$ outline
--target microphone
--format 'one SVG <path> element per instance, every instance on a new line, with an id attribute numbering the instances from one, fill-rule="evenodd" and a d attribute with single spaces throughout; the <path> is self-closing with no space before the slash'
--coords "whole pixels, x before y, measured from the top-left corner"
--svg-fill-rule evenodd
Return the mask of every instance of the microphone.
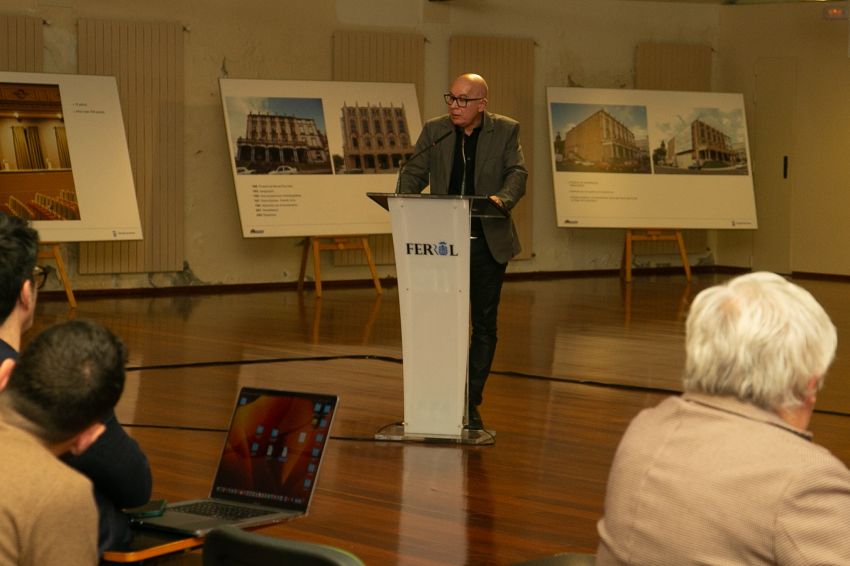
<path id="1" fill-rule="evenodd" d="M 400 181 L 402 173 L 407 164 L 423 154 L 431 150 L 448 137 L 454 133 L 454 129 L 450 129 L 430 144 L 419 151 L 414 153 L 408 160 L 403 162 L 399 169 L 397 180 L 395 193 L 398 194 L 400 189 Z"/>
<path id="2" fill-rule="evenodd" d="M 465 142 L 466 136 L 462 134 L 461 143 L 461 153 L 463 164 L 463 168 L 462 175 L 460 192 L 461 196 L 465 196 L 465 188 L 467 176 L 467 158 L 465 152 Z"/>

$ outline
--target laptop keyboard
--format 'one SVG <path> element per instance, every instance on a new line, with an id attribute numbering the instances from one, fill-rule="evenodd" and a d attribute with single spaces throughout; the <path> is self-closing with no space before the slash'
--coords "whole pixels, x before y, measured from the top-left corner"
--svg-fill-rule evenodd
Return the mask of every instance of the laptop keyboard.
<path id="1" fill-rule="evenodd" d="M 170 507 L 169 511 L 193 514 L 230 520 L 245 519 L 270 514 L 273 512 L 268 510 L 256 509 L 239 506 L 213 501 L 202 501 L 189 504 Z"/>

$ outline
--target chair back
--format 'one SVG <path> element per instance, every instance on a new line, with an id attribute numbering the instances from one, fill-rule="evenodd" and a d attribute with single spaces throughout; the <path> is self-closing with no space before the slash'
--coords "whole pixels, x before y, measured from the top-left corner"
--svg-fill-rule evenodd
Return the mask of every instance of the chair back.
<path id="1" fill-rule="evenodd" d="M 596 561 L 595 554 L 587 553 L 567 552 L 513 564 L 513 566 L 594 566 Z"/>
<path id="2" fill-rule="evenodd" d="M 214 529 L 208 533 L 205 539 L 202 555 L 204 566 L 255 566 L 279 564 L 290 566 L 364 566 L 363 562 L 347 551 L 320 544 L 276 538 L 242 530 L 231 526 L 227 526 Z"/>

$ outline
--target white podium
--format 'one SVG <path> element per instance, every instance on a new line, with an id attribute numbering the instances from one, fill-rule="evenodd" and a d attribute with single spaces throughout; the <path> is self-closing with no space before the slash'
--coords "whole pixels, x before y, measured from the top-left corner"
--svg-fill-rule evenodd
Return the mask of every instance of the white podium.
<path id="1" fill-rule="evenodd" d="M 486 197 L 472 196 L 368 193 L 369 197 L 390 211 L 398 282 L 403 352 L 404 420 L 401 430 L 392 430 L 375 438 L 457 442 L 476 444 L 493 441 L 493 431 L 465 430 L 464 423 L 466 406 L 469 335 L 469 274 L 471 217 L 506 216 L 505 212 Z"/>

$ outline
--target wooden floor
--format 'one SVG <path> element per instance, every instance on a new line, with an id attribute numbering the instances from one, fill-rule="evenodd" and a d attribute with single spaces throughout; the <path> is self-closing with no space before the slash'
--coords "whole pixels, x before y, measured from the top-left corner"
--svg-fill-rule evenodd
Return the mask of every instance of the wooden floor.
<path id="1" fill-rule="evenodd" d="M 595 525 L 601 514 L 607 473 L 619 438 L 633 415 L 678 389 L 683 359 L 683 324 L 689 302 L 698 291 L 727 277 L 701 274 L 688 286 L 682 276 L 640 276 L 627 288 L 615 277 L 505 283 L 500 319 L 500 344 L 481 413 L 487 426 L 498 431 L 495 446 L 467 447 L 371 441 L 378 428 L 402 420 L 402 371 L 398 297 L 394 287 L 378 298 L 372 289 L 326 289 L 322 300 L 293 291 L 144 298 L 81 298 L 75 312 L 59 299 L 41 300 L 35 331 L 72 316 L 103 322 L 127 342 L 130 352 L 127 388 L 116 413 L 149 455 L 155 476 L 154 495 L 174 500 L 207 495 L 236 393 L 242 385 L 338 393 L 341 403 L 311 511 L 307 518 L 260 530 L 265 534 L 319 542 L 345 548 L 371 565 L 506 565 L 566 551 L 594 551 L 597 544 Z M 850 283 L 798 281 L 822 302 L 839 329 L 839 353 L 821 396 L 813 426 L 815 439 L 850 464 L 850 358 Z"/>

